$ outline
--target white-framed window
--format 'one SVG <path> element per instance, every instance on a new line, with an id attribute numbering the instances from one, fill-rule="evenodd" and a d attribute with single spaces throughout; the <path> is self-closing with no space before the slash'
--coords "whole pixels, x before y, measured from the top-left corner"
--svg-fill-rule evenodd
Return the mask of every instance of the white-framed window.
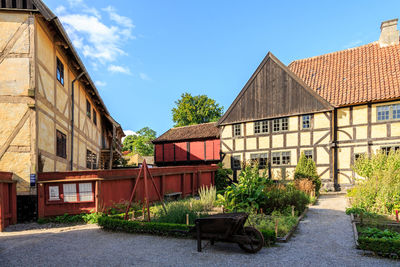
<path id="1" fill-rule="evenodd" d="M 49 200 L 52 201 L 56 201 L 60 200 L 59 191 L 59 186 L 49 186 Z"/>
<path id="2" fill-rule="evenodd" d="M 260 170 L 261 169 L 266 167 L 268 163 L 268 153 L 258 153 L 256 154 L 250 154 L 250 157 L 251 161 L 255 161 L 258 162 Z"/>
<path id="3" fill-rule="evenodd" d="M 233 127 L 233 132 L 234 136 L 241 136 L 241 124 L 235 124 L 233 125 L 234 129 Z"/>
<path id="4" fill-rule="evenodd" d="M 64 198 L 64 202 L 76 202 L 78 201 L 76 188 L 76 184 L 63 184 L 63 190 Z"/>
<path id="5" fill-rule="evenodd" d="M 288 119 L 286 116 L 285 118 L 275 119 L 273 121 L 273 131 L 276 132 L 284 131 L 288 131 Z"/>
<path id="6" fill-rule="evenodd" d="M 79 197 L 80 201 L 93 201 L 93 194 L 92 187 L 92 183 L 79 183 Z"/>
<path id="7" fill-rule="evenodd" d="M 400 104 L 391 104 L 393 105 L 389 105 L 379 106 L 377 108 L 377 121 L 395 120 L 399 120 L 400 118 Z"/>
<path id="8" fill-rule="evenodd" d="M 304 153 L 306 158 L 311 159 L 313 159 L 313 150 L 305 150 Z"/>
<path id="9" fill-rule="evenodd" d="M 254 133 L 257 134 L 264 133 L 268 133 L 269 130 L 268 123 L 269 125 L 269 121 L 268 120 L 265 120 L 261 121 L 256 121 L 254 124 Z"/>
<path id="10" fill-rule="evenodd" d="M 289 151 L 284 151 L 280 152 L 273 152 L 272 155 L 272 165 L 290 165 L 291 159 L 291 152 Z"/>
<path id="11" fill-rule="evenodd" d="M 302 118 L 302 129 L 310 129 L 311 127 L 311 115 L 303 115 Z"/>

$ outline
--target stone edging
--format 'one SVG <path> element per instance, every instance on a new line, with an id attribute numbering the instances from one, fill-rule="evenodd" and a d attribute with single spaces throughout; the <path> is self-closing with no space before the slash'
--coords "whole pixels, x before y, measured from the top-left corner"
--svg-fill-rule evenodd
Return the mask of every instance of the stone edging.
<path id="1" fill-rule="evenodd" d="M 358 237 L 358 233 L 356 225 L 356 221 L 355 220 L 354 215 L 352 212 L 350 215 L 352 226 L 353 231 L 353 235 L 356 247 L 357 248 L 359 248 Z"/>
<path id="2" fill-rule="evenodd" d="M 297 221 L 293 228 L 283 237 L 278 237 L 276 241 L 280 243 L 284 243 L 288 242 L 293 234 L 296 230 L 299 223 L 304 217 L 308 211 L 308 209 L 310 208 L 306 207 L 302 214 L 298 217 Z"/>

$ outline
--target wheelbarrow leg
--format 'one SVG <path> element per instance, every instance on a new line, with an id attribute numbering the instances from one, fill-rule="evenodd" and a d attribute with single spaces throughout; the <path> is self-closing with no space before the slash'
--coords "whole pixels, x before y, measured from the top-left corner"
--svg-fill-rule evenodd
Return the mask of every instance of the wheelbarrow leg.
<path id="1" fill-rule="evenodd" d="M 196 224 L 197 238 L 197 248 L 198 252 L 201 252 L 202 251 L 201 238 L 200 224 L 197 220 Z"/>

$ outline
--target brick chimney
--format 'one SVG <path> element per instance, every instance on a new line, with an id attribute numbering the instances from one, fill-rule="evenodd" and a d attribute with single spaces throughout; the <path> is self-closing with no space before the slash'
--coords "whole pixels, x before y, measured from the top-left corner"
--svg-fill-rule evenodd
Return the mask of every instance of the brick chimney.
<path id="1" fill-rule="evenodd" d="M 378 43 L 382 47 L 399 44 L 399 32 L 397 29 L 398 19 L 394 19 L 386 21 L 385 21 L 381 23 L 381 32 Z"/>

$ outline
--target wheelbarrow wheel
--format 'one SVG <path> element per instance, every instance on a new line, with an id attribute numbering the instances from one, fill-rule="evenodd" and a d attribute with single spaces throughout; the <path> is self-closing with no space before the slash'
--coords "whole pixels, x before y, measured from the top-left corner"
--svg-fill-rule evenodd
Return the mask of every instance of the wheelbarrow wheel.
<path id="1" fill-rule="evenodd" d="M 264 243 L 264 238 L 261 232 L 256 229 L 252 227 L 245 227 L 244 230 L 245 235 L 250 238 L 250 243 L 246 244 L 242 243 L 238 243 L 239 247 L 245 251 L 249 253 L 255 253 L 259 251 L 263 247 Z"/>

